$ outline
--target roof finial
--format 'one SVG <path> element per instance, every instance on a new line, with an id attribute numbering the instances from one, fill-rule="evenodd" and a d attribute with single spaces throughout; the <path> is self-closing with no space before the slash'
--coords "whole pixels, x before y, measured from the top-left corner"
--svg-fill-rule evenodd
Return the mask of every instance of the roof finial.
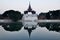
<path id="1" fill-rule="evenodd" d="M 30 0 L 29 2 L 29 6 L 28 11 L 31 11 L 32 9 L 30 4 Z"/>

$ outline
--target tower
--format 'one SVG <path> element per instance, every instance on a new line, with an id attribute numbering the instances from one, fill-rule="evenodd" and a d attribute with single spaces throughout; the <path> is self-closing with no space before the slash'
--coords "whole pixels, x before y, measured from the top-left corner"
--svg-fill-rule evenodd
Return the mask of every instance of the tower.
<path id="1" fill-rule="evenodd" d="M 24 14 L 22 20 L 25 21 L 26 19 L 26 22 L 23 22 L 23 26 L 24 25 L 28 27 L 30 25 L 31 27 L 29 28 L 33 27 L 31 25 L 37 25 L 37 21 L 36 23 L 37 19 L 38 21 L 37 14 L 34 13 L 37 13 L 33 10 L 32 9 L 30 4 L 29 2 L 29 6 L 27 10 L 23 12 L 25 13 Z M 28 21 L 27 22 L 27 20 L 28 20 Z M 32 21 L 33 21 L 33 22 L 32 23 Z"/>
<path id="2" fill-rule="evenodd" d="M 27 10 L 23 12 L 25 13 L 23 14 L 28 14 L 28 12 L 31 12 L 33 14 L 37 13 L 33 10 L 32 9 L 30 4 L 29 2 L 29 6 Z"/>
<path id="3" fill-rule="evenodd" d="M 32 10 L 30 3 L 29 2 L 28 12 L 31 12 Z"/>

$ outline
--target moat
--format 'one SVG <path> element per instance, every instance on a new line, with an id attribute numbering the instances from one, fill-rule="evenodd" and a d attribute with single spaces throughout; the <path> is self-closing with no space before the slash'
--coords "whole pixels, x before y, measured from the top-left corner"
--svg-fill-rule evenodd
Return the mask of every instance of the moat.
<path id="1" fill-rule="evenodd" d="M 43 23 L 37 22 L 39 23 L 35 22 L 25 22 L 26 25 L 27 24 L 26 26 L 25 24 L 24 26 L 24 22 L 19 22 L 21 23 L 16 22 L 16 23 L 5 24 L 1 24 L 0 27 L 0 40 L 59 40 L 60 38 L 60 23 Z M 32 24 L 31 25 L 31 23 L 32 23 Z"/>

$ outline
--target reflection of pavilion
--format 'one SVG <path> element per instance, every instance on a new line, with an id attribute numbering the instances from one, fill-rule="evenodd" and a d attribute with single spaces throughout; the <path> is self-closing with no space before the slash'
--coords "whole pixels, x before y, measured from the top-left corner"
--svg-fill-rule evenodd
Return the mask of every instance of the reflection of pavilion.
<path id="1" fill-rule="evenodd" d="M 24 20 L 23 24 L 25 28 L 29 27 L 27 28 L 37 27 L 37 22 L 32 21 L 34 22 L 28 22 L 30 21 L 26 22 Z"/>
<path id="2" fill-rule="evenodd" d="M 24 26 L 24 29 L 28 31 L 29 34 L 29 38 L 31 35 L 32 30 L 35 30 L 37 28 L 37 24 L 34 24 L 35 23 L 31 24 L 26 22 L 27 25 Z M 32 22 L 31 22 L 32 23 Z M 34 25 L 33 25 L 34 24 Z"/>
<path id="3" fill-rule="evenodd" d="M 29 37 L 30 37 L 32 30 L 36 29 L 37 27 L 37 22 L 23 22 L 24 24 L 24 29 L 28 31 L 29 35 Z"/>
<path id="4" fill-rule="evenodd" d="M 29 35 L 30 38 L 32 30 L 35 30 L 36 28 L 37 27 L 27 28 L 29 27 L 24 27 L 24 29 L 28 31 Z"/>

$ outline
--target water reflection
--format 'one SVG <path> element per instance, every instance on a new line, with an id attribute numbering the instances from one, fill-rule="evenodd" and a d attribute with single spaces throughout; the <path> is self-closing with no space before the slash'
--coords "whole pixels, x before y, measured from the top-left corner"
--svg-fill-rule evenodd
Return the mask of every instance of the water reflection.
<path id="1" fill-rule="evenodd" d="M 45 28 L 48 29 L 49 31 L 54 31 L 59 33 L 60 32 L 60 23 L 36 23 L 36 22 L 31 22 L 29 23 L 29 22 L 26 22 L 24 23 L 24 22 L 20 22 L 19 24 L 17 21 L 16 23 L 10 23 L 10 24 L 2 24 L 2 26 L 4 28 L 4 30 L 6 30 L 6 31 L 14 32 L 14 31 L 21 31 L 22 30 L 23 31 L 22 29 L 23 28 L 24 30 L 27 30 L 29 36 L 29 39 L 32 35 L 34 31 L 33 30 L 35 30 L 36 31 L 37 28 L 38 28 L 38 31 L 40 31 L 41 30 L 41 28 Z M 46 31 L 45 32 L 43 31 L 43 33 L 42 34 L 46 34 L 46 33 L 45 33 Z M 36 36 L 40 34 L 36 34 Z M 55 35 L 56 38 L 56 35 L 54 34 L 53 36 Z M 40 37 L 43 36 L 43 35 L 40 36 Z M 20 34 L 21 32 L 18 33 Z M 50 35 L 52 36 L 51 34 L 49 34 Z M 39 38 L 38 36 L 37 38 Z M 39 32 L 36 32 L 39 33 Z M 27 23 L 25 24 L 25 23 Z M 33 23 L 31 24 L 31 23 Z M 26 24 L 28 24 L 26 25 Z M 48 35 L 48 33 L 47 34 Z M 24 32 L 23 32 L 24 33 Z M 40 32 L 41 33 L 41 32 Z M 45 36 L 46 36 L 46 35 Z M 14 37 L 13 37 L 14 38 Z M 19 38 L 19 37 L 18 38 Z"/>
<path id="2" fill-rule="evenodd" d="M 38 23 L 31 24 L 29 24 L 33 22 L 27 23 L 27 21 L 25 25 L 23 25 L 25 23 L 23 22 L 24 23 L 20 22 L 20 23 L 16 23 L 4 24 L 1 26 L 7 31 L 17 31 L 22 30 L 20 29 L 24 26 L 24 29 L 28 31 L 29 35 L 29 37 L 32 31 L 33 30 L 37 28 L 37 25 L 39 25 L 39 27 L 46 27 L 49 31 L 53 31 L 60 32 L 60 23 L 40 23 L 36 24 Z"/>
<path id="3" fill-rule="evenodd" d="M 32 29 L 33 30 L 35 30 L 37 28 L 32 26 L 32 28 L 24 27 L 24 29 L 28 31 L 29 37 L 31 36 Z"/>
<path id="4" fill-rule="evenodd" d="M 60 23 L 39 23 L 37 24 L 41 27 L 46 27 L 49 31 L 53 31 L 60 32 Z"/>
<path id="5" fill-rule="evenodd" d="M 8 24 L 3 24 L 2 27 L 7 31 L 17 31 L 21 30 L 21 29 L 23 26 L 22 22 L 18 23 L 14 23 Z"/>

